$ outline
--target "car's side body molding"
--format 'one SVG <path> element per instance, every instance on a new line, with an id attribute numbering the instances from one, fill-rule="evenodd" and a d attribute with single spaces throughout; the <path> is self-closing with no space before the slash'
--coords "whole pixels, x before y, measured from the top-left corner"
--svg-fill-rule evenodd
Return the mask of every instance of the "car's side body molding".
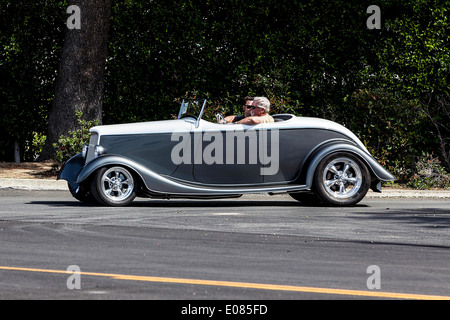
<path id="1" fill-rule="evenodd" d="M 303 190 L 307 188 L 305 185 L 291 185 L 241 186 L 210 186 L 204 185 L 190 181 L 186 181 L 155 173 L 155 172 L 126 157 L 117 155 L 111 155 L 107 154 L 98 157 L 86 164 L 79 173 L 75 183 L 80 184 L 84 182 L 89 176 L 97 170 L 102 167 L 115 165 L 127 167 L 139 175 L 146 188 L 149 192 L 154 194 L 183 195 L 219 195 L 247 193 L 272 192 L 283 192 Z"/>

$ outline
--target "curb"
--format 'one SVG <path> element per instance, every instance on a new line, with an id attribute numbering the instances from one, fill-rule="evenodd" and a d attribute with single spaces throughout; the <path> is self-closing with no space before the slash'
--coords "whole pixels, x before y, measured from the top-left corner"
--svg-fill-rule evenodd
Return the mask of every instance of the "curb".
<path id="1" fill-rule="evenodd" d="M 22 179 L 0 178 L 0 189 L 25 190 L 48 191 L 68 191 L 67 182 L 64 180 L 36 179 Z M 439 198 L 443 199 L 450 198 L 450 190 L 412 190 L 396 189 L 384 188 L 382 193 L 376 193 L 370 190 L 365 197 L 374 199 L 377 198 Z"/>
<path id="2" fill-rule="evenodd" d="M 0 178 L 0 189 L 28 190 L 49 191 L 57 191 L 61 190 L 68 191 L 67 181 L 61 180 L 39 179 L 18 179 L 4 178 Z"/>
<path id="3" fill-rule="evenodd" d="M 379 198 L 439 198 L 443 199 L 450 198 L 450 190 L 414 190 L 392 189 L 384 188 L 381 193 L 377 193 L 370 190 L 369 191 L 366 196 L 366 198 L 370 198 L 374 199 Z"/>

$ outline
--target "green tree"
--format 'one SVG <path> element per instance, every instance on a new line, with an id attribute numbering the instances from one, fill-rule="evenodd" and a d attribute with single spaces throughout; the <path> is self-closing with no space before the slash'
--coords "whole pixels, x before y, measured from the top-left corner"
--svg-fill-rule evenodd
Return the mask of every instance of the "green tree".
<path id="1" fill-rule="evenodd" d="M 38 159 L 45 160 L 55 155 L 53 144 L 57 142 L 60 136 L 72 131 L 78 127 L 76 112 L 81 111 L 85 120 L 102 120 L 102 111 L 105 65 L 107 54 L 109 27 L 111 12 L 111 0 L 69 0 L 67 5 L 75 5 L 79 8 L 80 28 L 68 29 L 66 35 L 60 61 L 53 103 L 49 111 L 48 132 L 46 143 Z"/>
<path id="2" fill-rule="evenodd" d="M 0 0 L 0 111 L 0 160 L 13 161 L 13 141 L 19 142 L 22 160 L 32 160 L 38 150 L 33 147 L 32 141 L 36 134 L 42 136 L 46 130 L 49 109 L 53 100 L 55 75 L 64 35 L 63 30 L 65 11 L 65 1 L 44 0 L 38 1 L 12 0 Z"/>
<path id="3" fill-rule="evenodd" d="M 449 7 L 449 1 L 423 0 L 403 2 L 403 14 L 386 21 L 385 27 L 388 31 L 383 38 L 383 42 L 377 45 L 379 64 L 371 67 L 370 71 L 377 87 L 382 87 L 406 98 L 418 101 L 416 111 L 419 117 L 425 115 L 428 121 L 423 121 L 421 127 L 416 129 L 427 144 L 419 146 L 426 152 L 437 150 L 445 165 L 450 169 L 450 129 L 449 124 L 450 120 L 450 26 L 448 17 Z M 422 156 L 417 147 L 415 156 Z"/>
<path id="4" fill-rule="evenodd" d="M 449 49 L 448 0 L 382 0 L 377 3 L 381 10 L 381 29 L 367 29 L 366 24 L 369 15 L 366 11 L 373 1 L 296 1 L 252 0 L 160 1 L 114 0 L 111 6 L 111 24 L 105 65 L 97 64 L 105 73 L 103 99 L 86 98 L 102 106 L 103 124 L 165 119 L 177 113 L 177 100 L 186 95 L 208 96 L 214 110 L 230 113 L 240 112 L 240 99 L 248 94 L 269 96 L 274 112 L 290 112 L 298 115 L 322 117 L 337 121 L 355 131 L 382 162 L 400 174 L 414 171 L 416 158 L 432 151 L 449 167 Z M 3 75 L 0 90 L 2 101 L 2 147 L 10 140 L 19 139 L 23 146 L 34 138 L 45 134 L 47 123 L 59 122 L 47 117 L 54 100 L 55 77 L 64 36 L 67 3 L 45 0 L 23 1 L 0 0 L 1 31 L 0 36 L 2 42 L 0 67 Z M 76 126 L 75 109 L 67 113 L 67 117 Z M 92 59 L 78 62 L 85 67 L 93 66 Z M 5 160 L 5 151 L 0 151 L 0 157 Z M 70 99 L 76 99 L 76 94 L 70 94 Z M 99 85 L 94 91 L 102 93 Z"/>

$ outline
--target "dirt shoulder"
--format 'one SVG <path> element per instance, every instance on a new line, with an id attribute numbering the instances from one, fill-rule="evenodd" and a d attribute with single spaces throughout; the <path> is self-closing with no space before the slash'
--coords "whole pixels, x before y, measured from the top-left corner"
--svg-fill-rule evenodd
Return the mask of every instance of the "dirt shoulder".
<path id="1" fill-rule="evenodd" d="M 56 180 L 60 167 L 58 163 L 51 161 L 47 161 L 45 162 L 25 162 L 21 163 L 5 162 L 0 162 L 0 179 L 4 178 L 17 179 L 37 179 Z M 403 185 L 396 184 L 391 186 L 383 186 L 383 190 L 394 190 L 405 191 L 409 190 L 419 192 L 422 190 L 411 189 Z M 430 189 L 426 191 L 443 191 L 450 192 L 450 190 L 446 189 Z"/>
<path id="2" fill-rule="evenodd" d="M 4 162 L 0 162 L 0 178 L 27 179 L 45 179 L 56 180 L 57 175 L 59 170 L 59 165 L 51 161 L 46 162 L 28 162 L 18 163 Z"/>

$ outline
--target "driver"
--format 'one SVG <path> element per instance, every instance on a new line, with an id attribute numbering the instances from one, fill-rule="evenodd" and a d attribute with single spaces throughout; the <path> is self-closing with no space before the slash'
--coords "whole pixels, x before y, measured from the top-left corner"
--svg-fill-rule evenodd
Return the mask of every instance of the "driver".
<path id="1" fill-rule="evenodd" d="M 239 124 L 254 125 L 261 123 L 270 123 L 274 122 L 274 118 L 267 113 L 270 111 L 270 101 L 265 97 L 255 97 L 253 100 L 251 105 L 246 107 L 250 112 L 250 116 L 248 116 L 243 119 L 235 122 Z"/>
<path id="2" fill-rule="evenodd" d="M 251 116 L 249 107 L 251 106 L 254 99 L 254 97 L 248 96 L 244 98 L 244 103 L 243 108 L 244 114 L 242 115 L 232 115 L 225 117 L 226 124 L 227 123 L 234 123 L 243 119 L 247 117 Z"/>

